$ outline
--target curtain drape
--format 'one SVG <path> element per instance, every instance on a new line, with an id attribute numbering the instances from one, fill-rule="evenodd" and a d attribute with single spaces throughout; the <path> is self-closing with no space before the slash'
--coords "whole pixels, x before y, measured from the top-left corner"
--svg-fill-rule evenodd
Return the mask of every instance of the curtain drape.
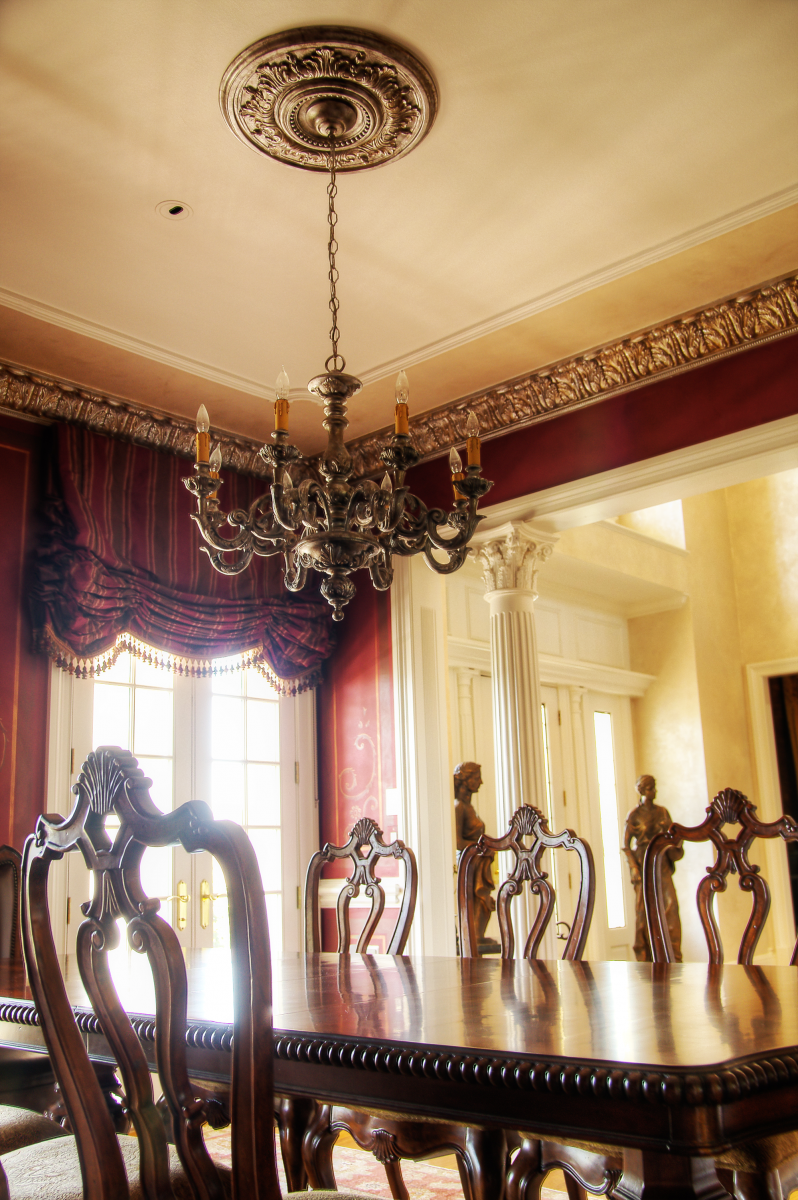
<path id="1" fill-rule="evenodd" d="M 157 658 L 166 667 L 181 672 L 207 674 L 213 658 L 243 654 L 242 665 L 256 665 L 283 691 L 295 692 L 318 683 L 321 665 L 335 644 L 327 605 L 312 595 L 286 593 L 281 577 L 282 557 L 256 558 L 241 576 L 224 576 L 214 570 L 200 546 L 200 535 L 190 516 L 195 502 L 181 481 L 193 468 L 188 460 L 100 435 L 71 424 L 54 426 L 42 526 L 32 570 L 31 603 L 35 643 L 65 669 L 84 675 L 100 673 L 125 648 L 142 655 L 141 642 L 165 652 Z M 220 498 L 225 509 L 247 508 L 265 488 L 265 481 L 225 471 Z"/>

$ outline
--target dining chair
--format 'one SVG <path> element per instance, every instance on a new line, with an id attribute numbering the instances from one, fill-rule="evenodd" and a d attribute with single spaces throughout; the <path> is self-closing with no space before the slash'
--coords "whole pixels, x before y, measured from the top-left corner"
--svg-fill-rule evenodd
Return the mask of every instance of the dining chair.
<path id="1" fill-rule="evenodd" d="M 337 953 L 349 953 L 352 940 L 350 914 L 351 903 L 362 891 L 371 901 L 369 913 L 357 941 L 356 952 L 363 953 L 369 945 L 385 908 L 385 891 L 374 870 L 381 859 L 392 858 L 401 862 L 404 869 L 403 891 L 398 914 L 392 930 L 387 953 L 400 955 L 405 947 L 414 915 L 417 892 L 417 868 L 414 853 L 398 840 L 385 844 L 381 830 L 372 819 L 362 817 L 351 830 L 345 845 L 337 846 L 328 843 L 311 857 L 307 870 L 304 894 L 304 927 L 306 953 L 319 953 L 322 948 L 320 885 L 324 865 L 337 861 L 350 860 L 352 872 L 339 894 L 336 907 L 338 932 Z M 320 1106 L 304 1098 L 276 1097 L 275 1117 L 279 1131 L 282 1157 L 289 1185 L 299 1191 L 308 1185 L 308 1156 L 312 1178 L 332 1180 L 327 1186 L 335 1187 L 332 1165 L 332 1147 L 338 1134 L 333 1135 L 327 1154 L 322 1132 L 330 1114 L 330 1106 Z M 305 1146 L 305 1138 L 311 1127 L 320 1141 L 317 1151 Z"/>
<path id="2" fill-rule="evenodd" d="M 23 1049 L 0 1048 L 0 1154 L 21 1147 L 61 1136 L 64 1132 L 57 1123 L 41 1114 L 56 1101 L 55 1078 L 48 1056 Z M 11 970 L 24 969 L 19 924 L 20 901 L 21 855 L 14 847 L 0 845 L 0 959 L 7 961 Z"/>
<path id="3" fill-rule="evenodd" d="M 409 1200 L 401 1169 L 401 1159 L 417 1161 L 455 1153 L 465 1200 L 484 1200 L 502 1193 L 507 1141 L 502 1131 L 474 1129 L 436 1120 L 396 1119 L 343 1106 L 318 1104 L 303 1139 L 303 1160 L 311 1187 L 335 1187 L 332 1152 L 340 1132 L 347 1132 L 361 1149 L 371 1152 L 383 1164 L 393 1200 Z M 414 853 L 399 840 L 386 844 L 378 825 L 367 817 L 355 824 L 344 846 L 327 845 L 310 859 L 305 886 L 305 924 L 307 953 L 318 953 L 322 945 L 320 887 L 321 874 L 325 864 L 349 860 L 352 872 L 339 893 L 336 905 L 339 963 L 338 982 L 341 995 L 352 995 L 353 1007 L 362 1009 L 367 1020 L 369 1001 L 353 991 L 349 957 L 353 940 L 349 908 L 362 889 L 371 904 L 354 952 L 362 956 L 365 973 L 373 987 L 375 1002 L 379 1002 L 380 974 L 367 952 L 386 904 L 385 889 L 376 874 L 380 861 L 392 856 L 404 864 L 404 884 L 398 913 L 388 940 L 387 954 L 403 955 L 415 910 L 418 880 Z M 408 963 L 405 973 L 412 992 L 412 964 Z"/>
<path id="4" fill-rule="evenodd" d="M 0 1155 L 3 1183 L 12 1200 L 221 1200 L 233 1196 L 255 1200 L 281 1200 L 275 1157 L 270 953 L 263 886 L 254 851 L 244 831 L 232 822 L 215 820 L 208 805 L 194 801 L 164 815 L 150 801 L 150 783 L 127 750 L 103 746 L 86 758 L 73 790 L 78 798 L 68 819 L 43 815 L 25 845 L 23 860 L 23 945 L 32 991 L 46 1041 L 61 1088 L 73 1135 Z M 159 913 L 160 902 L 144 894 L 139 869 L 146 846 L 179 846 L 191 853 L 209 851 L 217 858 L 225 877 L 229 908 L 234 1023 L 232 1043 L 232 1167 L 216 1166 L 205 1147 L 202 1129 L 207 1113 L 206 1094 L 198 1095 L 188 1076 L 186 1052 L 187 973 L 177 935 Z M 78 931 L 76 953 L 83 986 L 121 1073 L 135 1136 L 117 1135 L 69 1002 L 51 930 L 47 902 L 47 880 L 52 861 L 79 850 L 93 876 L 93 897 L 83 908 L 85 918 Z M 148 959 L 155 991 L 155 1056 L 167 1117 L 154 1101 L 149 1062 L 114 986 L 108 955 L 118 944 L 120 923 L 125 923 L 130 948 Z M 119 827 L 105 828 L 112 816 Z"/>
<path id="5" fill-rule="evenodd" d="M 688 827 L 675 822 L 651 840 L 645 854 L 643 873 L 644 903 L 654 963 L 675 961 L 666 918 L 662 871 L 663 857 L 669 848 L 681 848 L 684 842 L 710 842 L 715 848 L 715 862 L 708 867 L 695 892 L 699 917 L 707 945 L 710 967 L 720 967 L 724 961 L 724 950 L 715 912 L 715 896 L 727 890 L 728 874 L 737 874 L 741 890 L 752 893 L 751 913 L 742 934 L 737 955 L 737 964 L 752 967 L 755 951 L 770 910 L 770 889 L 758 866 L 750 861 L 749 854 L 754 840 L 779 838 L 786 843 L 798 840 L 798 826 L 787 814 L 772 822 L 761 822 L 756 815 L 756 808 L 741 791 L 725 787 L 714 798 L 706 810 L 706 818 L 699 825 Z M 732 1195 L 752 1200 L 756 1197 L 787 1196 L 798 1184 L 798 1138 L 794 1134 L 764 1138 L 731 1158 L 717 1157 L 718 1176 Z M 798 940 L 790 958 L 790 965 L 798 965 Z M 740 827 L 734 837 L 724 831 L 726 826 Z"/>
<path id="6" fill-rule="evenodd" d="M 523 951 L 523 957 L 533 963 L 555 912 L 556 898 L 553 882 L 541 865 L 545 851 L 561 848 L 575 855 L 580 865 L 577 904 L 561 956 L 565 961 L 581 960 L 591 924 L 595 900 L 595 871 L 591 846 L 569 829 L 553 834 L 542 811 L 525 804 L 512 815 L 507 833 L 497 839 L 484 835 L 461 853 L 457 877 L 457 892 L 460 944 L 464 957 L 478 957 L 477 930 L 472 900 L 474 876 L 483 858 L 507 851 L 512 855 L 512 868 L 497 892 L 496 906 L 503 960 L 515 957 L 515 932 L 511 911 L 512 901 L 523 895 L 525 882 L 537 904 Z M 507 1200 L 538 1200 L 546 1175 L 558 1168 L 563 1171 L 570 1200 L 584 1200 L 588 1191 L 596 1195 L 609 1195 L 621 1176 L 621 1159 L 610 1150 L 605 1153 L 571 1147 L 557 1141 L 534 1138 L 521 1134 L 508 1138 L 510 1152 L 519 1147 L 507 1174 Z"/>

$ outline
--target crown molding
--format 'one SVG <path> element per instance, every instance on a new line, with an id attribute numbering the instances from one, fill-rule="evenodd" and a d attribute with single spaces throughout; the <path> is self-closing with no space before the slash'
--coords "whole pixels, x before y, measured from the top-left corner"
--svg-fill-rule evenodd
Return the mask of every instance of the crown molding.
<path id="1" fill-rule="evenodd" d="M 190 459 L 194 459 L 196 431 L 194 421 L 88 389 L 11 364 L 0 362 L 0 406 L 22 417 L 67 422 L 87 427 L 95 432 Z M 268 474 L 268 468 L 259 455 L 260 442 L 213 428 L 211 437 L 220 444 L 223 466 L 246 474 L 263 477 Z"/>
<path id="2" fill-rule="evenodd" d="M 763 285 L 741 296 L 731 297 L 629 336 L 433 409 L 411 419 L 410 431 L 421 461 L 436 458 L 463 441 L 466 410 L 472 409 L 478 418 L 483 439 L 492 438 L 610 398 L 798 331 L 798 273 Z M 379 456 L 390 430 L 385 428 L 347 443 L 357 474 L 375 474 L 382 469 Z"/>
<path id="3" fill-rule="evenodd" d="M 462 440 L 466 409 L 475 410 L 485 440 L 627 392 L 631 390 L 798 331 L 798 274 L 794 274 L 737 297 L 728 299 L 485 390 L 451 402 L 411 419 L 411 434 L 423 461 L 437 457 Z M 11 363 L 0 362 L 0 406 L 21 416 L 79 424 L 100 433 L 190 458 L 194 457 L 195 427 L 192 420 L 90 389 Z M 223 467 L 263 478 L 269 472 L 259 455 L 261 442 L 214 427 L 212 436 L 221 446 Z M 387 428 L 348 442 L 356 474 L 376 474 L 383 469 L 379 456 L 390 432 Z"/>

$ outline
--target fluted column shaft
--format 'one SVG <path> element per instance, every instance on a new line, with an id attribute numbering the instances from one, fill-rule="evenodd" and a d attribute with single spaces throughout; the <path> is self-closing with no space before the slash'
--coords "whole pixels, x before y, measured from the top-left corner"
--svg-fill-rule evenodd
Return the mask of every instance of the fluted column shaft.
<path id="1" fill-rule="evenodd" d="M 556 537 L 536 530 L 525 523 L 512 523 L 486 535 L 477 551 L 486 584 L 486 599 L 490 606 L 492 687 L 497 796 L 500 833 L 505 830 L 514 811 L 524 803 L 546 810 L 545 764 L 541 716 L 541 693 L 534 611 L 535 583 L 538 567 L 551 555 Z"/>

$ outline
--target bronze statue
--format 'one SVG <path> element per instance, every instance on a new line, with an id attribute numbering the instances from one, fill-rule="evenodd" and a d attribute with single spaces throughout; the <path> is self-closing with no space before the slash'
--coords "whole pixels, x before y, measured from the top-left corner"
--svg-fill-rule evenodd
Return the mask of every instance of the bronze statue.
<path id="1" fill-rule="evenodd" d="M 456 844 L 458 855 L 471 844 L 476 843 L 485 831 L 485 825 L 471 803 L 471 798 L 482 786 L 481 765 L 473 762 L 462 762 L 454 769 L 454 781 L 456 833 Z M 491 915 L 495 908 L 495 901 L 492 895 L 495 888 L 492 872 L 493 854 L 479 859 L 474 881 L 474 914 L 480 953 L 500 951 L 499 943 L 494 939 L 486 937 L 486 928 Z"/>
<path id="2" fill-rule="evenodd" d="M 637 780 L 636 787 L 639 797 L 639 804 L 629 812 L 626 820 L 624 850 L 628 860 L 636 898 L 635 913 L 636 922 L 634 950 L 637 961 L 652 961 L 652 957 L 646 920 L 643 893 L 643 867 L 646 848 L 656 835 L 667 830 L 673 821 L 667 809 L 654 803 L 656 795 L 656 779 L 650 775 L 643 775 Z M 678 902 L 673 879 L 676 861 L 683 858 L 683 848 L 670 848 L 664 854 L 662 866 L 662 883 L 665 906 L 665 915 L 676 962 L 682 962 L 681 929 Z"/>

